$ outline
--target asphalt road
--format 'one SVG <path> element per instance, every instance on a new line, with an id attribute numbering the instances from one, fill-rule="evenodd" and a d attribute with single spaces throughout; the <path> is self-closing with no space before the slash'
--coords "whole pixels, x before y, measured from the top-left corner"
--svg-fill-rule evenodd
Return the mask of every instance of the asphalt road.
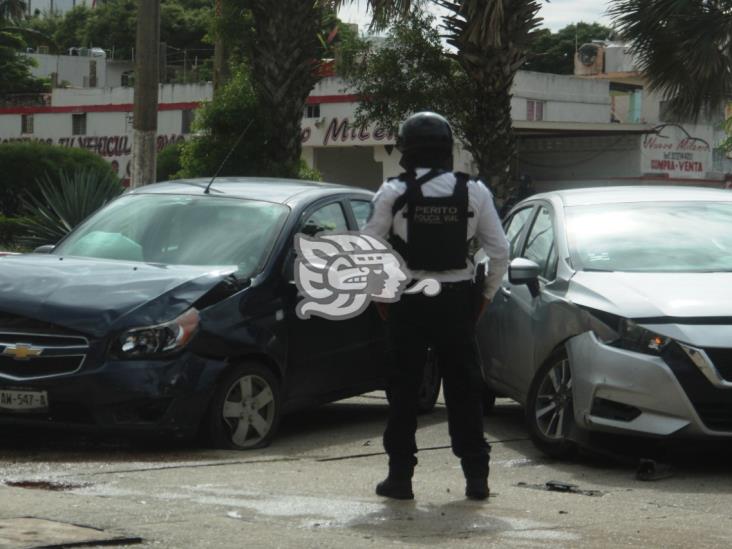
<path id="1" fill-rule="evenodd" d="M 729 547 L 732 543 L 732 481 L 730 452 L 693 447 L 672 459 L 673 477 L 652 482 L 637 481 L 635 466 L 587 455 L 565 464 L 543 458 L 527 439 L 519 406 L 502 400 L 486 423 L 486 436 L 492 444 L 491 499 L 485 503 L 466 501 L 460 465 L 449 449 L 444 407 L 422 418 L 418 435 L 420 461 L 414 481 L 416 502 L 390 502 L 373 495 L 374 486 L 386 473 L 386 460 L 379 441 L 386 415 L 386 401 L 377 393 L 292 416 L 283 422 L 281 435 L 270 448 L 243 453 L 205 450 L 184 443 L 96 439 L 65 434 L 11 430 L 0 432 L 0 547 L 37 547 L 39 543 L 12 542 L 6 526 L 19 517 L 33 517 L 98 528 L 111 537 L 141 538 L 143 547 L 208 548 L 251 547 L 421 547 L 443 545 L 451 547 Z M 578 486 L 575 494 L 545 490 L 547 481 L 560 481 Z"/>

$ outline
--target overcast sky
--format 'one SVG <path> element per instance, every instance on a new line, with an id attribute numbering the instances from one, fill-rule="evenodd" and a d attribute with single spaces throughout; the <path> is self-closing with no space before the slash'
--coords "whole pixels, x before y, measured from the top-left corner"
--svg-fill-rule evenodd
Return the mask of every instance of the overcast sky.
<path id="1" fill-rule="evenodd" d="M 601 22 L 609 25 L 609 20 L 605 15 L 608 3 L 604 0 L 551 0 L 550 4 L 545 2 L 540 14 L 544 19 L 544 26 L 548 27 L 555 31 L 571 23 L 580 21 L 589 22 Z M 347 21 L 354 22 L 364 25 L 368 24 L 369 18 L 364 7 L 365 1 L 362 6 L 356 3 L 343 9 L 340 16 Z"/>

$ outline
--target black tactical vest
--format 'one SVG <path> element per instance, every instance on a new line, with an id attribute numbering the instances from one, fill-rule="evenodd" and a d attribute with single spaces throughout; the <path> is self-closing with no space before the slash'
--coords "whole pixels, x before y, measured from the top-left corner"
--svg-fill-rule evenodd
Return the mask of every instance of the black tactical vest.
<path id="1" fill-rule="evenodd" d="M 392 229 L 390 240 L 393 247 L 405 260 L 411 270 L 441 271 L 457 269 L 463 269 L 467 266 L 468 250 L 467 223 L 470 216 L 468 185 L 470 178 L 467 174 L 455 173 L 456 180 L 453 195 L 441 197 L 425 197 L 422 192 L 422 185 L 445 172 L 438 170 L 432 170 L 418 179 L 413 172 L 400 175 L 397 179 L 406 183 L 408 190 L 395 201 L 392 212 L 395 216 L 406 204 L 406 211 L 402 214 L 407 220 L 407 241 L 394 234 Z"/>

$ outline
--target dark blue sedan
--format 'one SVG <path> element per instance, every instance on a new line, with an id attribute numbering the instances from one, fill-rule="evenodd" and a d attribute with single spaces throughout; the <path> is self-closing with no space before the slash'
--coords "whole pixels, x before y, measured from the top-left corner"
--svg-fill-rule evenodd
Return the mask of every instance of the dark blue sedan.
<path id="1" fill-rule="evenodd" d="M 187 437 L 203 431 L 217 447 L 241 449 L 265 446 L 271 441 L 283 413 L 383 388 L 387 358 L 383 326 L 373 307 L 350 320 L 299 319 L 294 310 L 299 298 L 293 281 L 294 235 L 358 230 L 368 218 L 371 193 L 350 187 L 297 181 L 258 179 L 221 179 L 205 194 L 207 181 L 191 180 L 152 185 L 129 192 L 97 212 L 58 244 L 42 253 L 0 257 L 0 423 L 36 425 L 59 425 L 98 430 L 165 433 Z M 441 383 L 435 365 L 429 363 L 421 405 L 424 410 L 433 407 Z"/>

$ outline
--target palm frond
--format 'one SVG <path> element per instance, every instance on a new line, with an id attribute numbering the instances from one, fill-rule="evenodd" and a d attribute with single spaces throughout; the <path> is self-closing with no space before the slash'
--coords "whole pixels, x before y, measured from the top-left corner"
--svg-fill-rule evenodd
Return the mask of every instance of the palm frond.
<path id="1" fill-rule="evenodd" d="M 0 21 L 13 21 L 22 19 L 27 9 L 27 4 L 22 0 L 0 0 Z"/>
<path id="2" fill-rule="evenodd" d="M 410 13 L 415 8 L 428 3 L 428 0 L 367 0 L 367 5 L 372 14 L 372 21 L 371 25 L 373 30 L 383 30 L 396 20 Z M 359 0 L 321 0 L 336 12 L 341 7 L 348 4 L 353 4 Z"/>
<path id="3" fill-rule="evenodd" d="M 43 44 L 51 46 L 53 48 L 58 48 L 57 43 L 52 38 L 41 32 L 27 27 L 9 26 L 0 26 L 0 32 L 17 35 L 31 44 Z"/>
<path id="4" fill-rule="evenodd" d="M 695 118 L 702 114 L 707 114 L 725 103 L 732 93 L 732 2 L 728 0 L 614 0 L 609 11 L 623 37 L 630 41 L 640 69 L 648 80 L 651 89 L 662 93 L 672 111 L 678 116 Z"/>

